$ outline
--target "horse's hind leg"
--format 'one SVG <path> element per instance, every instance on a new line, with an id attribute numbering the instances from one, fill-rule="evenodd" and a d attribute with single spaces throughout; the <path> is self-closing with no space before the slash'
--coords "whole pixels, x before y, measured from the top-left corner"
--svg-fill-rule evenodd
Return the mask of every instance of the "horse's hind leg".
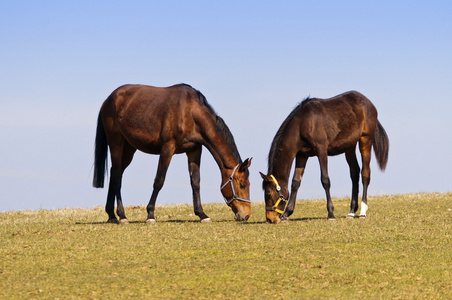
<path id="1" fill-rule="evenodd" d="M 123 173 L 125 169 L 130 163 L 136 150 L 130 146 L 127 142 L 123 141 L 110 148 L 111 150 L 111 159 L 112 163 L 109 188 L 107 199 L 106 211 L 109 216 L 109 220 L 106 222 L 113 223 L 118 223 L 114 211 L 114 209 L 115 197 L 117 201 L 117 214 L 119 217 L 119 223 L 128 223 L 125 213 L 123 205 L 121 193 L 122 179 Z"/>
<path id="2" fill-rule="evenodd" d="M 121 188 L 122 184 L 122 177 L 125 170 L 130 164 L 133 158 L 133 156 L 136 151 L 136 149 L 131 146 L 128 142 L 124 141 L 121 163 L 121 173 L 120 171 L 121 176 L 119 180 L 119 188 Z M 119 190 L 117 196 L 117 208 L 116 212 L 119 217 L 120 221 L 118 221 L 122 224 L 124 224 L 128 223 L 127 217 L 125 215 L 125 211 L 123 205 L 122 197 L 120 189 Z"/>
<path id="3" fill-rule="evenodd" d="M 194 150 L 187 153 L 188 162 L 188 166 L 193 194 L 193 201 L 194 213 L 200 218 L 201 222 L 209 222 L 210 218 L 204 213 L 200 198 L 200 159 L 201 161 L 202 146 Z"/>
<path id="4" fill-rule="evenodd" d="M 115 198 L 120 199 L 121 197 L 120 193 L 122 173 L 121 166 L 122 151 L 122 147 L 115 145 L 110 145 L 111 159 L 112 165 L 110 169 L 110 179 L 108 192 L 107 197 L 107 201 L 105 209 L 109 217 L 107 223 L 118 223 L 114 210 L 115 206 Z"/>
<path id="5" fill-rule="evenodd" d="M 350 211 L 348 215 L 346 216 L 349 218 L 354 218 L 355 214 L 358 209 L 358 203 L 359 185 L 359 181 L 360 169 L 356 156 L 356 151 L 355 147 L 353 147 L 345 152 L 346 159 L 350 169 L 350 175 L 352 182 L 352 194 L 351 198 Z"/>
<path id="6" fill-rule="evenodd" d="M 147 210 L 148 214 L 147 218 L 146 223 L 153 224 L 155 223 L 154 213 L 156 200 L 159 193 L 163 186 L 165 179 L 168 167 L 171 161 L 172 156 L 175 152 L 175 147 L 171 144 L 165 144 L 162 148 L 162 150 L 160 154 L 157 172 L 154 182 L 153 188 L 153 192 L 150 200 L 147 206 Z"/>
<path id="7" fill-rule="evenodd" d="M 360 140 L 359 145 L 362 158 L 362 169 L 361 173 L 363 186 L 363 192 L 361 205 L 360 218 L 365 218 L 367 211 L 368 207 L 367 202 L 367 193 L 368 187 L 370 183 L 370 162 L 371 158 L 372 138 L 368 136 L 363 136 Z"/>
<path id="8" fill-rule="evenodd" d="M 110 179 L 106 205 L 105 210 L 109 217 L 107 222 L 110 223 L 118 223 L 114 210 L 116 193 L 117 189 L 117 171 L 112 167 L 110 170 Z"/>

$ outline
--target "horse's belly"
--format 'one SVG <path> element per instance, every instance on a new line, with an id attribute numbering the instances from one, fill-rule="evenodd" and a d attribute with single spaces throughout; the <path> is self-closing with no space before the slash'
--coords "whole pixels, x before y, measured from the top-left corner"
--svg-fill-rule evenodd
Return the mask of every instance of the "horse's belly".
<path id="1" fill-rule="evenodd" d="M 136 134 L 132 137 L 126 137 L 126 139 L 131 146 L 143 152 L 150 154 L 160 154 L 164 145 L 169 144 L 173 145 L 175 154 L 185 153 L 190 151 L 200 146 L 200 145 L 194 142 L 181 141 L 177 141 L 171 138 L 167 140 L 161 138 L 161 135 L 159 135 L 159 138 L 155 138 L 151 135 L 136 136 Z"/>

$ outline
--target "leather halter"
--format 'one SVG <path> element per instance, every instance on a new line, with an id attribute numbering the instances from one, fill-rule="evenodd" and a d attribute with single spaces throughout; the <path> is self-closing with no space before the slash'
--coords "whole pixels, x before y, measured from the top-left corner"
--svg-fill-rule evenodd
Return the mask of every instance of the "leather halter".
<path id="1" fill-rule="evenodd" d="M 240 164 L 238 164 L 234 169 L 231 175 L 228 180 L 227 182 L 222 185 L 220 190 L 223 190 L 230 182 L 233 196 L 229 201 L 225 196 L 225 201 L 228 206 L 235 200 L 237 200 L 250 203 L 252 201 L 245 199 L 241 198 L 236 195 L 233 183 L 233 177 Z"/>
<path id="2" fill-rule="evenodd" d="M 285 211 L 287 207 L 288 203 L 288 202 L 281 193 L 281 188 L 278 182 L 274 176 L 272 175 L 270 175 L 276 185 L 276 191 L 278 192 L 279 196 L 278 200 L 276 202 L 273 206 L 269 207 L 266 207 L 266 210 L 269 211 L 274 211 L 282 215 Z M 285 202 L 284 210 L 281 210 L 277 208 L 281 201 Z"/>

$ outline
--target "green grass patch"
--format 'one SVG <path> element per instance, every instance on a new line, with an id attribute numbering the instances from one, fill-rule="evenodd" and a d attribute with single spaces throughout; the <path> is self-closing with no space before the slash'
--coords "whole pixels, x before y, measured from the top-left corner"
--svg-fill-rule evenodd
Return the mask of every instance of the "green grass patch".
<path id="1" fill-rule="evenodd" d="M 327 221 L 326 200 L 298 201 L 291 222 L 275 225 L 265 223 L 264 202 L 252 203 L 252 213 L 250 221 L 242 223 L 233 221 L 233 212 L 224 204 L 205 204 L 204 209 L 214 222 L 202 225 L 193 213 L 191 205 L 156 206 L 157 225 L 147 225 L 145 207 L 126 207 L 130 225 L 105 224 L 107 217 L 103 208 L 85 209 L 71 209 L 9 212 L 0 214 L 0 299 L 28 298 L 37 299 L 163 298 L 168 299 L 209 299 L 342 298 L 388 299 L 449 298 L 452 288 L 452 193 L 440 194 L 412 194 L 370 197 L 368 216 L 365 220 L 345 218 L 349 209 L 349 199 L 334 199 L 336 221 Z"/>

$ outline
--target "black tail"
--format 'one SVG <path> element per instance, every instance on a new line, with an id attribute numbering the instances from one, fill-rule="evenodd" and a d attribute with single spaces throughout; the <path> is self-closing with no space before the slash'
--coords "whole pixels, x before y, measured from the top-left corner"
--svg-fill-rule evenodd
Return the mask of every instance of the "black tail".
<path id="1" fill-rule="evenodd" d="M 373 142 L 374 153 L 375 153 L 377 161 L 381 170 L 384 171 L 386 167 L 388 159 L 389 147 L 389 140 L 386 132 L 380 122 L 377 119 L 377 125 L 375 130 L 375 134 Z"/>
<path id="2" fill-rule="evenodd" d="M 104 188 L 104 180 L 105 176 L 107 159 L 108 147 L 107 141 L 100 113 L 99 114 L 96 133 L 95 146 L 95 155 L 94 168 L 93 187 L 100 188 Z"/>

